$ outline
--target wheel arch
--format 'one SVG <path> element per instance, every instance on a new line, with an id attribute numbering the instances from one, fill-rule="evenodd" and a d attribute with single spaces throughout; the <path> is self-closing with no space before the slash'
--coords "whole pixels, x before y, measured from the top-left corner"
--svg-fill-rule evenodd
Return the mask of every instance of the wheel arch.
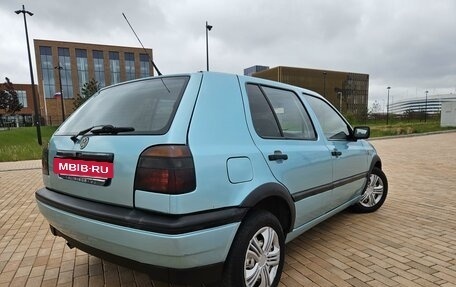
<path id="1" fill-rule="evenodd" d="M 369 174 L 371 173 L 374 168 L 375 167 L 379 167 L 377 168 L 382 169 L 382 164 L 381 160 L 379 156 L 375 154 L 372 159 L 371 162 L 369 170 Z"/>
<path id="2" fill-rule="evenodd" d="M 248 213 L 250 213 L 255 210 L 262 209 L 270 212 L 277 217 L 281 224 L 285 234 L 293 230 L 294 223 L 296 214 L 294 202 L 288 190 L 284 186 L 277 183 L 266 183 L 256 188 L 245 198 L 240 206 L 250 209 Z"/>

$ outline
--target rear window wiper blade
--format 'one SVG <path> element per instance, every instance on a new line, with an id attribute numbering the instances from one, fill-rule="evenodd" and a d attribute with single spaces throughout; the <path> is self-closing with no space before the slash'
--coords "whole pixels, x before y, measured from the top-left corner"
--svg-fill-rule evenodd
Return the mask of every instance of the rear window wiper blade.
<path id="1" fill-rule="evenodd" d="M 96 134 L 115 134 L 125 132 L 130 132 L 135 131 L 135 128 L 131 127 L 117 127 L 110 125 L 105 125 L 103 126 L 94 128 L 90 130 L 91 133 Z"/>
<path id="2" fill-rule="evenodd" d="M 71 140 L 75 143 L 77 142 L 79 136 L 83 135 L 89 132 L 91 132 L 96 135 L 101 134 L 115 134 L 125 132 L 130 132 L 135 131 L 135 128 L 131 127 L 117 127 L 110 125 L 96 125 L 81 131 L 75 135 L 71 136 Z"/>

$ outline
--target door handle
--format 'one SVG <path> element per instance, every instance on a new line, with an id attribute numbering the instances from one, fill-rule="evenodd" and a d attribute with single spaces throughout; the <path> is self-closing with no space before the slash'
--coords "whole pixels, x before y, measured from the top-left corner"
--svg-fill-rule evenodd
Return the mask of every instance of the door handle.
<path id="1" fill-rule="evenodd" d="M 277 150 L 273 152 L 275 153 L 274 154 L 268 155 L 268 159 L 271 161 L 282 160 L 286 160 L 288 159 L 288 155 L 287 154 L 283 154 L 281 151 Z"/>
<path id="2" fill-rule="evenodd" d="M 334 149 L 331 153 L 331 155 L 336 157 L 336 158 L 342 155 L 342 152 L 341 152 L 336 149 Z"/>

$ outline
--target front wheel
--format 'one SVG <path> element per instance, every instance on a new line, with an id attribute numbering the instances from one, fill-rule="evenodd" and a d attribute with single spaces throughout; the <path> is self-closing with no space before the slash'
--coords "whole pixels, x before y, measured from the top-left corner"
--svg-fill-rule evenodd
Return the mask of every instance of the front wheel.
<path id="1" fill-rule="evenodd" d="M 285 239 L 281 225 L 278 219 L 272 213 L 262 210 L 256 211 L 249 215 L 241 225 L 231 247 L 226 263 L 223 278 L 223 286 L 228 287 L 272 287 L 277 286 L 280 280 L 284 262 L 285 246 Z"/>
<path id="2" fill-rule="evenodd" d="M 388 184 L 386 176 L 380 168 L 374 167 L 370 175 L 365 189 L 359 202 L 352 206 L 351 209 L 356 212 L 363 213 L 367 213 L 375 211 L 382 206 L 386 198 L 388 190 Z"/>

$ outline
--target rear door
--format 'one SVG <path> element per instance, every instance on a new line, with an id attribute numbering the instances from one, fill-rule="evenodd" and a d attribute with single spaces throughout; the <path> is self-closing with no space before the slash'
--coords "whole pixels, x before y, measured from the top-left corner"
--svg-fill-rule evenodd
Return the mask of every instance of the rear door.
<path id="1" fill-rule="evenodd" d="M 330 153 L 322 140 L 317 138 L 315 130 L 307 112 L 295 91 L 262 85 L 246 83 L 245 88 L 250 108 L 247 113 L 252 117 L 249 125 L 253 138 L 275 178 L 289 189 L 296 204 L 296 213 L 295 228 L 319 216 L 322 212 L 322 197 L 325 192 L 330 192 L 330 185 L 332 181 L 332 161 Z"/>

